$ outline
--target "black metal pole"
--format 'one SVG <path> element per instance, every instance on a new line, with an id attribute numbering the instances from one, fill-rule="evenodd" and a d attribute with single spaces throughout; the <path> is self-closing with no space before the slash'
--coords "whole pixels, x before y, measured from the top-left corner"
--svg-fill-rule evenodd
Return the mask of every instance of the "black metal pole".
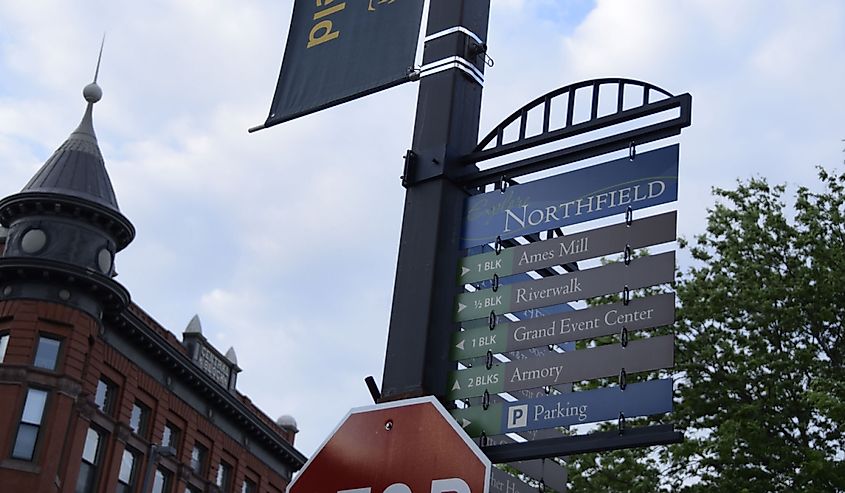
<path id="1" fill-rule="evenodd" d="M 411 158 L 406 165 L 405 181 L 407 189 L 382 387 L 382 401 L 427 395 L 444 396 L 448 369 L 455 367 L 448 359 L 448 343 L 450 334 L 455 328 L 453 321 L 454 300 L 458 290 L 456 275 L 463 204 L 467 192 L 452 180 L 466 169 L 459 161 L 462 156 L 472 151 L 477 142 L 482 88 L 478 81 L 457 67 L 429 75 L 421 74 Z M 426 36 L 462 27 L 425 43 L 422 66 L 459 56 L 483 72 L 483 49 L 466 30 L 486 42 L 490 0 L 431 0 Z"/>

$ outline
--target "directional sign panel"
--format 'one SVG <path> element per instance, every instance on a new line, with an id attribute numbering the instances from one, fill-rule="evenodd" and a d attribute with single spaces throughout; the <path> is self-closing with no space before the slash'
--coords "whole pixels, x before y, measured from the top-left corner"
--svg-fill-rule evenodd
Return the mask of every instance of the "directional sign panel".
<path id="1" fill-rule="evenodd" d="M 624 327 L 629 332 L 668 325 L 674 322 L 674 294 L 670 293 L 631 300 L 627 306 L 622 302 L 595 306 L 585 309 L 566 312 L 562 314 L 515 322 L 506 321 L 498 323 L 492 330 L 485 326 L 453 333 L 450 358 L 457 361 L 486 355 L 487 351 L 498 353 L 533 348 L 620 333 Z"/>
<path id="2" fill-rule="evenodd" d="M 674 336 L 668 335 L 632 341 L 624 347 L 620 344 L 612 344 L 564 353 L 556 353 L 542 358 L 520 361 L 514 361 L 494 366 L 489 370 L 484 366 L 449 372 L 447 398 L 458 399 L 482 395 L 486 391 L 492 394 L 618 375 L 623 368 L 629 374 L 666 368 L 674 367 Z"/>
<path id="3" fill-rule="evenodd" d="M 619 387 L 608 387 L 585 391 L 546 396 L 534 399 L 491 405 L 486 411 L 480 406 L 451 410 L 451 414 L 470 436 L 495 435 L 597 422 L 618 419 L 620 412 L 626 417 L 646 416 L 672 412 L 672 379 L 662 379 L 630 384 L 623 390 Z"/>
<path id="4" fill-rule="evenodd" d="M 462 321 L 488 317 L 491 311 L 500 314 L 552 305 L 599 296 L 622 291 L 626 285 L 632 290 L 668 282 L 674 280 L 675 256 L 673 251 L 657 255 L 633 259 L 628 266 L 621 262 L 558 276 L 498 287 L 497 292 L 490 289 L 461 294 L 457 298 L 455 317 L 456 321 Z"/>
<path id="5" fill-rule="evenodd" d="M 497 238 L 506 239 L 623 213 L 630 207 L 636 210 L 677 200 L 677 188 L 679 145 L 675 145 L 636 155 L 634 162 L 625 158 L 510 187 L 504 192 L 496 191 L 467 197 L 465 204 L 465 214 L 461 236 L 461 249 L 492 242 Z"/>
<path id="6" fill-rule="evenodd" d="M 537 493 L 537 488 L 526 483 L 520 479 L 495 467 L 491 468 L 490 486 L 489 489 L 490 493 Z"/>
<path id="7" fill-rule="evenodd" d="M 567 303 L 538 308 L 534 308 L 512 312 L 512 315 L 519 320 L 527 320 L 552 315 L 569 312 L 575 310 Z M 460 325 L 465 329 L 469 329 L 481 327 L 489 328 L 489 319 L 474 319 L 463 321 Z M 496 316 L 497 324 L 510 320 L 501 315 Z M 524 275 L 528 278 L 524 280 L 535 280 L 529 276 L 523 274 L 516 276 L 512 276 L 512 278 L 520 277 Z"/>
<path id="8" fill-rule="evenodd" d="M 459 265 L 458 280 L 460 284 L 471 283 L 491 279 L 494 274 L 503 277 L 539 269 L 617 253 L 624 253 L 626 246 L 636 249 L 676 240 L 676 230 L 677 212 L 667 213 L 636 220 L 630 225 L 623 223 L 504 249 L 498 254 L 491 252 L 464 257 Z"/>
<path id="9" fill-rule="evenodd" d="M 561 492 L 566 491 L 567 477 L 567 469 L 554 460 L 532 459 L 506 463 L 525 475 L 538 480 L 542 479 L 547 486 L 556 491 Z M 488 436 L 486 440 L 488 446 L 494 446 L 514 443 L 516 441 L 506 435 L 500 435 L 496 436 Z M 538 490 L 535 488 L 534 493 Z"/>

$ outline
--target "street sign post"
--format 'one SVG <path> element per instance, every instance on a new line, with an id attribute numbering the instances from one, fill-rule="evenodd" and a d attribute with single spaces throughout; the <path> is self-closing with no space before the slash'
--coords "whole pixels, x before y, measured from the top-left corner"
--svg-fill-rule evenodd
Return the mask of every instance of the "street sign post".
<path id="1" fill-rule="evenodd" d="M 463 409 L 456 409 L 450 412 L 470 436 L 491 435 L 520 432 L 613 420 L 617 420 L 622 413 L 626 418 L 660 414 L 672 411 L 672 379 L 662 379 L 630 384 L 623 390 L 619 387 L 606 387 L 585 391 L 539 397 L 532 399 L 506 403 L 492 404 L 485 410 L 482 406 L 474 406 Z"/>
<path id="2" fill-rule="evenodd" d="M 488 493 L 491 464 L 478 447 L 457 425 L 438 401 L 429 396 L 351 410 L 288 486 L 287 493 Z"/>
<path id="3" fill-rule="evenodd" d="M 501 286 L 497 290 L 489 289 L 460 294 L 457 298 L 455 310 L 455 321 L 461 321 L 488 317 L 492 310 L 496 315 L 515 311 L 552 305 L 604 295 L 614 292 L 622 292 L 626 286 L 630 289 L 642 288 L 670 282 L 674 279 L 675 259 L 674 251 L 656 255 L 634 259 L 627 265 L 622 262 L 548 278 Z"/>

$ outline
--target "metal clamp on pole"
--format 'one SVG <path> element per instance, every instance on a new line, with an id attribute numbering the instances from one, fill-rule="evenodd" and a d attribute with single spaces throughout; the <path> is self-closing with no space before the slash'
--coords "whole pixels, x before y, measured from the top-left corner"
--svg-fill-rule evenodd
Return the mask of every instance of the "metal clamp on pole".
<path id="1" fill-rule="evenodd" d="M 482 72 L 464 58 L 457 56 L 452 56 L 421 66 L 419 70 L 419 77 L 421 78 L 435 74 L 444 71 L 452 69 L 457 69 L 462 71 L 468 75 L 481 86 L 483 86 L 484 80 Z"/>
<path id="2" fill-rule="evenodd" d="M 471 62 L 464 58 L 459 56 L 452 56 L 423 65 L 419 70 L 419 78 L 425 77 L 436 73 L 454 68 L 462 71 L 468 75 L 480 85 L 483 86 L 484 77 L 482 72 L 474 66 Z M 424 43 L 426 43 L 456 33 L 462 33 L 473 43 L 472 50 L 477 53 L 486 53 L 486 43 L 477 35 L 468 29 L 462 26 L 455 26 L 424 37 Z"/>
<path id="3" fill-rule="evenodd" d="M 456 26 L 451 28 L 440 31 L 427 36 L 423 39 L 424 43 L 458 32 L 461 32 L 480 45 L 485 45 L 485 43 L 474 33 L 468 29 L 462 26 Z"/>

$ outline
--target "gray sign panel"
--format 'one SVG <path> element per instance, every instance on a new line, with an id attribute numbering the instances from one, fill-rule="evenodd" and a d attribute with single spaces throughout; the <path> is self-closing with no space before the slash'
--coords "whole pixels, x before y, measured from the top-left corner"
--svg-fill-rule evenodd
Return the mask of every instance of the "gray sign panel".
<path id="1" fill-rule="evenodd" d="M 547 486 L 557 491 L 566 491 L 567 475 L 567 470 L 554 460 L 550 459 L 543 460 L 538 458 L 537 460 L 531 460 L 514 462 L 506 464 L 524 474 L 539 481 L 542 479 Z M 514 440 L 504 435 L 493 437 L 488 437 L 487 444 L 490 446 L 513 443 Z"/>
<path id="2" fill-rule="evenodd" d="M 491 467 L 491 472 L 489 492 L 492 493 L 537 493 L 537 488 L 530 485 L 518 478 L 495 467 Z"/>
<path id="3" fill-rule="evenodd" d="M 491 289 L 462 294 L 457 297 L 455 316 L 456 321 L 462 321 L 488 317 L 491 311 L 500 314 L 552 305 L 604 295 L 614 292 L 621 292 L 627 285 L 631 290 L 674 281 L 675 257 L 674 251 L 632 260 L 629 265 L 619 262 L 604 266 L 542 279 L 502 286 L 496 292 Z"/>
<path id="4" fill-rule="evenodd" d="M 620 344 L 612 344 L 581 350 L 551 355 L 546 357 L 522 361 L 514 361 L 494 366 L 489 370 L 484 366 L 451 372 L 448 379 L 447 396 L 450 400 L 483 395 L 485 391 L 491 394 L 520 390 L 618 375 L 623 368 L 628 374 L 674 367 L 674 336 L 670 335 L 632 341 L 624 347 Z"/>
<path id="5" fill-rule="evenodd" d="M 631 300 L 627 306 L 623 302 L 594 306 L 586 309 L 571 311 L 556 315 L 515 322 L 506 321 L 498 323 L 492 330 L 486 326 L 453 333 L 450 355 L 452 360 L 461 360 L 485 355 L 489 351 L 496 353 L 502 353 L 533 348 L 620 333 L 623 328 L 630 332 L 667 325 L 674 323 L 674 294 L 670 293 Z"/>
<path id="6" fill-rule="evenodd" d="M 460 284 L 476 282 L 492 278 L 494 274 L 503 277 L 548 267 L 619 253 L 624 253 L 626 246 L 636 249 L 673 241 L 676 239 L 677 212 L 667 213 L 635 220 L 630 226 L 624 223 L 576 233 L 529 244 L 504 249 L 497 255 L 494 251 L 462 258 L 459 266 L 458 279 Z"/>

